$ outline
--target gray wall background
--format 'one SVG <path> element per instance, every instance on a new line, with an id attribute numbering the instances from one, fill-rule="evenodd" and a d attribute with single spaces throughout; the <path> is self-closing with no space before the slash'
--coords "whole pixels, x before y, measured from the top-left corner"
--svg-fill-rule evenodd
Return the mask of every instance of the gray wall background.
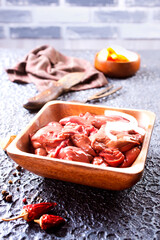
<path id="1" fill-rule="evenodd" d="M 30 48 L 42 44 L 51 44 L 58 48 L 69 49 L 98 49 L 112 43 L 116 43 L 129 48 L 142 49 L 150 48 L 155 49 L 160 48 L 160 0 L 0 0 L 0 47 L 26 47 Z"/>

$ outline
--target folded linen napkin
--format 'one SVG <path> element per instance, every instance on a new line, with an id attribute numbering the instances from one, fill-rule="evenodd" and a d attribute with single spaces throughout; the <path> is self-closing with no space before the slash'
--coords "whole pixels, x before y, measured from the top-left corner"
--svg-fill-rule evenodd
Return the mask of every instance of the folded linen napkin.
<path id="1" fill-rule="evenodd" d="M 14 82 L 29 83 L 34 83 L 40 92 L 52 86 L 53 81 L 58 81 L 62 77 L 68 73 L 75 72 L 86 72 L 85 76 L 81 83 L 71 88 L 71 90 L 82 90 L 97 87 L 101 87 L 108 84 L 106 77 L 100 72 L 93 67 L 91 63 L 83 59 L 73 57 L 69 57 L 64 55 L 57 51 L 51 46 L 44 45 L 33 50 L 28 54 L 22 62 L 20 62 L 14 67 L 6 70 L 8 74 L 10 80 Z"/>

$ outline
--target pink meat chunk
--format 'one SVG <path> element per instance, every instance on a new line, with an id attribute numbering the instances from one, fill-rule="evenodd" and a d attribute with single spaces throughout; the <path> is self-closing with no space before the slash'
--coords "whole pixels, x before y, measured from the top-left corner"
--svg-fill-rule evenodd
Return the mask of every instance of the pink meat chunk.
<path id="1" fill-rule="evenodd" d="M 110 140 L 105 133 L 105 125 L 102 125 L 100 129 L 99 129 L 97 133 L 93 134 L 89 137 L 91 142 L 91 147 L 96 151 L 101 151 L 105 148 L 106 148 L 108 141 L 110 141 Z"/>
<path id="2" fill-rule="evenodd" d="M 83 117 L 85 120 L 86 118 L 86 122 L 87 120 L 90 124 L 99 129 L 102 125 L 106 124 L 107 120 L 108 119 L 104 116 L 98 115 L 93 115 L 87 112 Z"/>
<path id="3" fill-rule="evenodd" d="M 35 150 L 35 154 L 41 156 L 47 156 L 47 153 L 45 149 L 43 148 L 36 148 Z"/>
<path id="4" fill-rule="evenodd" d="M 44 145 L 42 144 L 48 143 L 52 143 L 53 140 L 55 140 L 55 138 L 62 129 L 62 126 L 57 122 L 52 122 L 50 123 L 44 127 L 40 129 L 32 136 L 31 137 L 31 141 L 34 148 L 38 148 L 42 146 Z"/>
<path id="5" fill-rule="evenodd" d="M 72 137 L 72 141 L 75 146 L 80 148 L 85 152 L 93 156 L 97 155 L 96 154 L 92 147 L 91 146 L 91 142 L 89 138 L 90 137 L 88 137 L 83 134 L 74 134 Z"/>
<path id="6" fill-rule="evenodd" d="M 99 129 L 102 125 L 106 124 L 108 121 L 111 122 L 119 121 L 122 122 L 129 122 L 129 120 L 124 118 L 120 116 L 112 115 L 114 116 L 95 115 L 93 115 L 87 112 L 86 114 L 82 115 L 81 116 L 89 122 L 95 127 Z"/>
<path id="7" fill-rule="evenodd" d="M 94 126 L 85 124 L 83 125 L 79 125 L 81 124 L 75 123 L 67 122 L 62 129 L 62 130 L 59 135 L 59 136 L 63 138 L 71 136 L 75 134 L 83 134 L 87 136 L 89 136 L 93 133 L 97 132 L 97 130 Z"/>
<path id="8" fill-rule="evenodd" d="M 79 162 L 90 163 L 90 158 L 87 153 L 86 153 L 81 149 L 77 147 L 73 146 L 67 146 L 69 147 L 61 148 L 61 149 L 58 155 L 58 159 L 59 158 L 67 160 L 75 161 Z"/>
<path id="9" fill-rule="evenodd" d="M 56 147 L 54 148 L 48 146 L 46 149 L 46 150 L 48 153 L 48 157 L 57 158 L 59 153 L 61 149 L 67 146 L 71 146 L 71 143 L 69 139 L 67 139 L 63 141 Z"/>
<path id="10" fill-rule="evenodd" d="M 68 116 L 70 117 L 66 117 L 60 120 L 59 123 L 62 125 L 66 125 L 68 123 L 75 123 L 79 125 L 86 125 L 86 124 L 90 125 L 90 122 L 87 122 L 86 119 L 81 118 L 83 117 L 77 116 Z"/>
<path id="11" fill-rule="evenodd" d="M 94 157 L 94 158 L 92 162 L 92 164 L 106 167 L 109 166 L 107 162 L 104 161 L 102 157 L 98 156 Z"/>
<path id="12" fill-rule="evenodd" d="M 118 149 L 113 149 L 105 148 L 104 150 L 99 153 L 99 156 L 103 157 L 104 161 L 108 163 L 108 165 L 113 166 L 111 167 L 116 167 L 123 163 L 125 157 L 124 156 Z"/>
<path id="13" fill-rule="evenodd" d="M 109 148 L 116 148 L 123 152 L 127 151 L 137 145 L 140 145 L 143 137 L 139 134 L 135 133 L 136 134 L 129 134 L 129 131 L 124 131 L 119 133 L 115 136 L 117 136 L 117 140 L 112 140 L 108 141 L 107 146 Z"/>
<path id="14" fill-rule="evenodd" d="M 121 166 L 119 166 L 123 168 L 124 167 L 128 167 L 132 165 L 132 164 L 136 159 L 140 153 L 141 149 L 140 151 L 139 147 L 135 147 L 131 149 L 125 153 L 125 159 Z"/>
<path id="15" fill-rule="evenodd" d="M 76 123 L 72 123 L 68 122 L 68 124 L 67 122 L 65 126 L 64 126 L 59 134 L 59 137 L 63 139 L 67 138 L 75 134 L 82 133 L 83 131 L 83 127 L 80 125 Z"/>

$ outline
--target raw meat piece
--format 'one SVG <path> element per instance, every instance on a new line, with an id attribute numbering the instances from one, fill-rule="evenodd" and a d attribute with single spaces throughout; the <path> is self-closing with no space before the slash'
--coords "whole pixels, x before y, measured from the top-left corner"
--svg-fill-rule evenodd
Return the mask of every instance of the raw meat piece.
<path id="1" fill-rule="evenodd" d="M 91 124 L 95 127 L 99 129 L 100 127 L 108 122 L 113 122 L 118 121 L 128 123 L 129 121 L 130 120 L 126 119 L 123 117 L 117 115 L 117 116 L 115 115 L 111 116 L 97 115 L 93 115 L 87 112 L 84 116 L 83 114 L 83 118 L 87 120 Z"/>
<path id="2" fill-rule="evenodd" d="M 62 129 L 61 123 L 60 125 L 58 122 L 50 122 L 50 123 L 43 127 L 38 130 L 31 138 L 31 140 L 39 140 L 39 137 L 40 139 L 42 135 L 48 135 L 48 133 L 54 133 L 55 135 L 59 133 Z"/>
<path id="3" fill-rule="evenodd" d="M 35 148 L 43 147 L 43 143 L 44 144 L 48 142 L 51 143 L 53 139 L 54 141 L 55 139 L 55 138 L 62 129 L 62 126 L 57 122 L 52 122 L 48 124 L 44 127 L 38 130 L 35 134 L 31 136 L 31 141 L 34 148 Z"/>
<path id="4" fill-rule="evenodd" d="M 67 160 L 75 161 L 80 162 L 90 163 L 90 158 L 87 153 L 86 153 L 81 149 L 77 147 L 71 146 L 67 146 L 69 147 L 61 148 L 61 149 L 58 155 L 58 159 L 59 158 Z"/>
<path id="5" fill-rule="evenodd" d="M 102 125 L 100 129 L 99 129 L 97 133 L 93 134 L 89 137 L 91 142 L 91 147 L 96 151 L 101 151 L 105 148 L 106 148 L 108 141 L 110 141 L 110 140 L 105 133 L 105 125 Z"/>
<path id="6" fill-rule="evenodd" d="M 109 148 L 117 148 L 121 151 L 123 152 L 127 151 L 137 145 L 140 145 L 141 144 L 140 139 L 141 141 L 141 136 L 140 138 L 139 134 L 130 134 L 127 132 L 120 132 L 116 135 L 115 135 L 117 138 L 117 140 L 112 140 L 108 141 L 107 145 L 105 145 Z"/>
<path id="7" fill-rule="evenodd" d="M 75 116 L 68 116 L 70 117 L 66 117 L 60 120 L 59 123 L 62 125 L 66 125 L 68 123 L 75 123 L 79 125 L 86 125 L 88 123 L 89 126 L 90 124 L 90 122 L 87 122 L 86 119 L 81 118 L 83 117 Z"/>
<path id="8" fill-rule="evenodd" d="M 68 138 L 73 135 L 76 134 L 80 133 L 79 134 L 83 132 L 83 128 L 82 125 L 76 124 L 78 123 L 73 123 L 67 122 L 66 124 L 62 129 L 58 136 L 63 139 Z"/>
<path id="9" fill-rule="evenodd" d="M 94 150 L 93 150 L 91 146 L 91 142 L 89 138 L 83 134 L 74 134 L 71 139 L 72 139 L 72 141 L 75 146 L 80 148 L 87 153 L 93 156 L 97 155 L 96 154 Z"/>
<path id="10" fill-rule="evenodd" d="M 47 153 L 45 149 L 43 148 L 36 148 L 35 150 L 35 154 L 38 155 L 43 156 L 47 156 Z"/>
<path id="11" fill-rule="evenodd" d="M 118 149 L 112 149 L 106 148 L 101 152 L 100 151 L 99 156 L 103 157 L 104 161 L 106 161 L 110 166 L 115 167 L 116 167 L 123 163 L 125 157 L 124 156 Z"/>
<path id="12" fill-rule="evenodd" d="M 125 157 L 124 161 L 120 167 L 122 167 L 122 168 L 131 166 L 134 161 L 135 161 L 138 156 L 140 152 L 140 149 L 137 147 L 135 147 L 131 149 L 125 153 Z"/>
<path id="13" fill-rule="evenodd" d="M 66 122 L 66 123 L 62 129 L 61 134 L 60 132 L 59 136 L 63 136 L 63 134 L 67 136 L 68 136 L 78 133 L 82 133 L 88 136 L 89 136 L 93 133 L 97 132 L 97 129 L 93 126 L 89 124 L 87 126 L 87 122 L 85 125 L 85 123 L 81 125 L 81 124 L 69 122 Z"/>
<path id="14" fill-rule="evenodd" d="M 67 146 L 71 146 L 70 140 L 68 139 L 67 139 L 63 141 L 56 147 L 54 148 L 48 146 L 46 149 L 49 154 L 48 153 L 48 157 L 57 158 L 59 153 L 61 149 Z"/>
<path id="15" fill-rule="evenodd" d="M 105 167 L 109 166 L 107 162 L 104 161 L 102 157 L 98 156 L 100 157 L 94 157 L 93 162 L 92 160 L 92 164 L 97 165 L 104 166 Z"/>

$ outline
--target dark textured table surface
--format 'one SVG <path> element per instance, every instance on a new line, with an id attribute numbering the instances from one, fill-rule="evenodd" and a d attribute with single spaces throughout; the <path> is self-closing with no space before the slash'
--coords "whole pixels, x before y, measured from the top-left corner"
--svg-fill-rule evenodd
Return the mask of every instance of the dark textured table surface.
<path id="1" fill-rule="evenodd" d="M 44 232 L 36 223 L 27 224 L 24 220 L 20 219 L 15 221 L 7 222 L 0 221 L 0 239 L 28 240 L 53 239 L 146 239 L 160 239 L 160 137 L 160 51 L 138 51 L 141 55 L 142 61 L 141 67 L 137 74 L 131 78 L 124 80 L 119 80 L 109 79 L 109 83 L 114 83 L 115 86 L 123 86 L 122 90 L 115 94 L 106 98 L 94 102 L 94 104 L 100 104 L 113 107 L 143 109 L 153 111 L 156 115 L 156 120 L 151 140 L 143 175 L 139 182 L 131 188 L 126 190 L 117 192 L 83 186 L 51 179 L 40 177 L 24 169 L 18 174 L 16 167 L 16 163 L 11 159 L 7 155 L 4 151 L 0 149 L 0 184 L 1 190 L 7 190 L 12 194 L 13 200 L 11 203 L 5 202 L 0 192 L 0 218 L 5 217 L 9 217 L 19 214 L 24 204 L 21 199 L 27 198 L 28 203 L 36 203 L 42 201 L 56 201 L 58 204 L 53 213 L 62 216 L 66 218 L 66 224 L 56 231 Z M 17 134 L 28 124 L 35 114 L 27 111 L 22 106 L 25 101 L 36 93 L 36 89 L 34 85 L 30 84 L 26 85 L 11 83 L 4 69 L 12 66 L 25 56 L 28 50 L 0 49 L 0 137 L 2 138 L 10 135 Z M 78 93 L 68 93 L 58 99 L 65 100 L 84 100 L 87 95 L 92 95 L 97 89 L 82 91 Z M 95 52 L 91 51 L 78 51 L 74 52 L 68 51 L 61 51 L 66 54 L 83 58 L 93 62 Z M 13 184 L 9 184 L 9 180 L 12 180 Z"/>

